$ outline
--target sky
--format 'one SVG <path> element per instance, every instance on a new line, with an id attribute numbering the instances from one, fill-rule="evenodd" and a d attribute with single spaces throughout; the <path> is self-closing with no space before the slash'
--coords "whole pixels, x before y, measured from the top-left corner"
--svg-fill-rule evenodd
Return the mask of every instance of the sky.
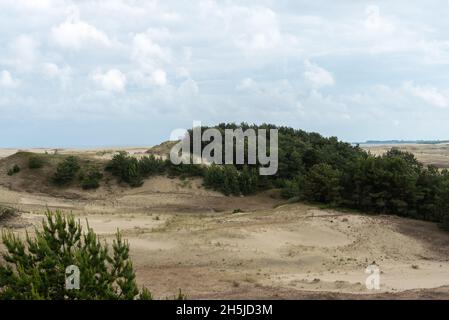
<path id="1" fill-rule="evenodd" d="M 75 147 L 155 145 L 168 139 L 172 130 L 191 127 L 194 120 L 209 125 L 225 122 L 272 123 L 320 133 L 350 142 L 389 139 L 449 139 L 449 4 L 448 0 L 410 1 L 317 0 L 311 1 L 262 0 L 258 1 L 170 0 L 159 1 L 137 0 L 0 0 L 0 147 Z"/>

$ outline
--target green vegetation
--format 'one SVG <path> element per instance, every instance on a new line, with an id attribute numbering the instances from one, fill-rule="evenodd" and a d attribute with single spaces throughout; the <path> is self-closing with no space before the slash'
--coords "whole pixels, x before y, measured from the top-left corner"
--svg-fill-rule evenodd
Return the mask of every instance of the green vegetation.
<path id="1" fill-rule="evenodd" d="M 169 159 L 168 159 L 164 161 L 164 169 L 168 176 L 173 177 L 179 177 L 182 179 L 184 179 L 188 177 L 202 177 L 204 176 L 207 169 L 208 168 L 202 165 L 193 165 L 185 164 L 173 165 Z"/>
<path id="2" fill-rule="evenodd" d="M 444 230 L 449 231 L 449 215 L 444 215 L 442 219 L 441 228 Z"/>
<path id="3" fill-rule="evenodd" d="M 258 170 L 261 164 L 223 165 L 174 165 L 168 160 L 163 160 L 151 155 L 138 159 L 123 152 L 116 154 L 106 166 L 106 170 L 123 182 L 133 187 L 141 186 L 145 178 L 155 175 L 165 174 L 172 177 L 203 177 L 205 187 L 220 191 L 227 195 L 245 195 L 272 188 L 280 188 L 283 198 L 320 203 L 327 205 L 373 213 L 392 214 L 437 222 L 449 230 L 449 171 L 437 169 L 431 166 L 427 167 L 418 162 L 412 154 L 393 149 L 381 156 L 375 156 L 364 151 L 360 147 L 339 141 L 335 136 L 327 138 L 320 135 L 290 128 L 264 124 L 259 126 L 242 123 L 241 125 L 231 124 L 219 124 L 216 128 L 224 134 L 224 130 L 238 128 L 260 130 L 278 129 L 279 137 L 278 145 L 279 165 L 278 172 L 272 176 L 260 176 Z M 58 165 L 53 181 L 60 185 L 71 183 L 80 171 L 81 186 L 86 189 L 97 188 L 103 175 L 100 169 L 82 167 L 76 157 L 68 157 Z M 245 155 L 249 146 L 245 143 Z M 9 171 L 14 175 L 14 168 Z"/>
<path id="4" fill-rule="evenodd" d="M 91 189 L 96 189 L 99 187 L 101 179 L 103 178 L 103 174 L 98 168 L 93 166 L 89 166 L 81 171 L 79 178 L 81 182 L 81 187 L 86 190 Z"/>
<path id="5" fill-rule="evenodd" d="M 128 184 L 132 187 L 138 187 L 142 185 L 144 179 L 157 174 L 167 174 L 170 176 L 177 176 L 183 178 L 190 176 L 203 176 L 204 167 L 200 166 L 184 165 L 182 164 L 178 166 L 171 164 L 170 160 L 164 160 L 156 158 L 154 155 L 147 156 L 137 159 L 129 155 L 125 152 L 120 152 L 113 157 L 113 159 L 106 165 L 106 170 L 110 172 L 119 179 L 119 180 Z"/>
<path id="6" fill-rule="evenodd" d="M 13 208 L 9 207 L 0 206 L 0 222 L 7 220 L 7 219 L 11 218 L 17 214 L 17 210 Z"/>
<path id="7" fill-rule="evenodd" d="M 7 174 L 10 176 L 15 175 L 13 174 L 19 173 L 21 169 L 20 166 L 19 167 L 16 163 L 12 168 L 7 171 Z"/>
<path id="8" fill-rule="evenodd" d="M 244 166 L 240 172 L 234 165 L 225 165 L 221 166 L 213 164 L 211 166 L 205 169 L 204 180 L 204 184 L 205 186 L 215 190 L 220 191 L 226 195 L 238 195 L 243 194 L 245 195 L 253 193 L 257 190 L 258 184 L 258 171 L 254 168 L 248 168 L 248 166 Z"/>
<path id="9" fill-rule="evenodd" d="M 44 160 L 41 156 L 37 155 L 33 155 L 29 157 L 28 164 L 29 169 L 38 169 L 43 167 L 44 165 Z"/>
<path id="10" fill-rule="evenodd" d="M 45 299 L 58 300 L 87 299 L 91 300 L 102 299 L 122 300 L 137 299 L 152 299 L 151 293 L 145 288 L 139 290 L 137 286 L 132 262 L 129 256 L 129 245 L 118 232 L 112 246 L 112 253 L 106 243 L 102 243 L 91 228 L 84 232 L 80 223 L 76 221 L 73 216 L 65 216 L 60 211 L 54 212 L 48 211 L 42 225 L 42 230 L 36 229 L 34 239 L 27 235 L 25 242 L 11 232 L 3 232 L 2 239 L 7 251 L 3 255 L 4 262 L 0 262 L 0 299 Z M 69 290 L 65 288 L 66 268 L 72 265 L 78 266 L 80 273 L 80 290 Z M 179 298 L 185 298 L 180 292 Z"/>
<path id="11" fill-rule="evenodd" d="M 79 160 L 77 157 L 73 156 L 69 156 L 64 160 L 60 163 L 58 165 L 55 173 L 53 177 L 53 181 L 57 184 L 60 185 L 64 185 L 68 184 L 73 181 L 80 168 Z"/>
<path id="12" fill-rule="evenodd" d="M 109 171 L 121 181 L 128 183 L 130 186 L 135 187 L 141 186 L 143 183 L 143 174 L 142 169 L 147 166 L 140 166 L 139 163 L 140 161 L 135 158 L 130 156 L 125 152 L 121 152 L 116 155 L 113 158 L 108 164 L 106 168 Z"/>
<path id="13" fill-rule="evenodd" d="M 204 171 L 204 184 L 208 187 L 221 191 L 226 194 L 236 194 L 280 186 L 282 197 L 320 203 L 372 213 L 391 214 L 437 222 L 444 228 L 449 229 L 449 170 L 440 171 L 432 166 L 426 167 L 417 161 L 413 154 L 394 149 L 381 156 L 374 156 L 355 146 L 340 141 L 335 137 L 326 138 L 316 133 L 311 133 L 286 127 L 278 127 L 266 124 L 260 126 L 243 124 L 239 126 L 232 124 L 221 124 L 215 127 L 224 133 L 224 129 L 235 129 L 240 127 L 244 130 L 251 128 L 256 130 L 263 129 L 278 129 L 279 137 L 279 169 L 275 176 L 257 176 L 258 165 L 238 165 L 212 166 Z M 244 181 L 253 181 L 250 188 L 238 177 L 254 175 L 254 180 L 245 177 Z"/>
<path id="14" fill-rule="evenodd" d="M 320 163 L 312 166 L 305 176 L 302 190 L 301 191 L 303 196 L 311 201 L 327 203 L 338 204 L 340 200 L 340 177 L 341 173 L 328 164 Z"/>
<path id="15" fill-rule="evenodd" d="M 97 165 L 90 163 L 90 160 L 85 160 L 81 161 L 78 157 L 74 156 L 67 157 L 57 165 L 56 170 L 51 180 L 56 184 L 60 186 L 68 185 L 75 181 L 79 181 L 80 185 L 84 190 L 97 189 L 100 185 L 100 183 L 103 178 L 103 170 Z"/>
<path id="16" fill-rule="evenodd" d="M 204 177 L 204 186 L 220 191 L 227 195 L 251 194 L 257 190 L 258 180 L 258 174 L 256 169 L 245 166 L 239 171 L 235 166 L 231 165 L 220 166 L 216 165 L 207 166 L 179 164 L 181 165 L 174 165 L 168 160 L 161 160 L 152 155 L 137 159 L 129 155 L 124 152 L 120 152 L 113 157 L 106 167 L 106 170 L 110 172 L 120 180 L 128 184 L 132 187 L 140 187 L 143 183 L 143 179 L 159 174 L 167 174 L 173 177 L 179 177 L 183 179 L 187 177 Z"/>

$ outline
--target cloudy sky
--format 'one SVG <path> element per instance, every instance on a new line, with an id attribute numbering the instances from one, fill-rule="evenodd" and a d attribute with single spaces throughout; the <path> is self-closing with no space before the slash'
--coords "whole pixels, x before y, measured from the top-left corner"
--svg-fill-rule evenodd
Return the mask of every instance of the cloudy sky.
<path id="1" fill-rule="evenodd" d="M 268 122 L 336 136 L 347 141 L 362 141 L 368 139 L 449 139 L 449 4 L 448 0 L 412 1 L 408 0 L 382 1 L 345 0 L 337 1 L 308 1 L 264 0 L 259 1 L 105 0 L 0 0 L 0 147 L 151 145 L 168 139 L 173 129 L 191 127 L 194 120 L 209 124 L 228 121 L 257 123 Z"/>

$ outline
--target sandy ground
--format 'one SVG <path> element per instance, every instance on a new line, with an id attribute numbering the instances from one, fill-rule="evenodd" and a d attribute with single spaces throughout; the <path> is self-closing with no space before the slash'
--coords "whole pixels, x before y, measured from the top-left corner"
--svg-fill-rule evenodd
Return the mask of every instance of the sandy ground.
<path id="1" fill-rule="evenodd" d="M 226 197 L 218 193 L 204 189 L 198 179 L 181 180 L 164 177 L 155 177 L 146 181 L 143 188 L 100 190 L 89 198 L 85 196 L 74 199 L 16 190 L 0 184 L 0 204 L 14 206 L 22 212 L 21 216 L 6 224 L 20 234 L 39 224 L 46 208 L 60 208 L 77 216 L 84 222 L 87 217 L 90 225 L 110 244 L 118 227 L 129 241 L 139 284 L 148 286 L 157 298 L 172 297 L 180 288 L 192 299 L 223 299 L 275 298 L 290 299 L 306 298 L 321 299 L 354 299 L 449 298 L 449 233 L 441 232 L 435 224 L 390 216 L 371 216 L 325 209 L 303 204 L 284 204 L 270 192 L 248 197 Z M 380 290 L 368 290 L 365 285 L 366 277 L 365 268 L 374 262 L 380 269 Z M 238 208 L 244 212 L 233 213 Z"/>
<path id="2" fill-rule="evenodd" d="M 111 159 L 113 155 L 120 151 L 125 151 L 130 154 L 138 156 L 141 155 L 145 155 L 148 150 L 153 149 L 150 147 L 108 147 L 103 149 L 95 148 L 30 148 L 24 148 L 20 149 L 14 148 L 0 148 L 0 159 L 10 156 L 20 151 L 30 152 L 35 153 L 42 153 L 55 154 L 53 153 L 75 155 L 77 154 L 85 156 L 92 156 L 99 159 Z"/>
<path id="3" fill-rule="evenodd" d="M 439 168 L 449 168 L 449 143 L 441 143 L 439 144 L 410 144 L 388 145 L 361 145 L 362 148 L 376 155 L 380 155 L 384 153 L 394 147 L 404 151 L 410 152 L 414 154 L 419 161 L 427 165 L 433 165 Z"/>
<path id="4" fill-rule="evenodd" d="M 336 298 L 355 293 L 355 298 L 363 298 L 359 295 L 402 292 L 405 296 L 410 294 L 407 290 L 436 288 L 449 285 L 449 235 L 440 231 L 434 224 L 388 216 L 367 216 L 321 209 L 301 204 L 289 204 L 274 208 L 275 201 L 261 203 L 249 198 L 224 198 L 231 206 L 221 212 L 186 210 L 195 207 L 201 208 L 205 195 L 188 189 L 183 190 L 191 193 L 189 198 L 172 198 L 166 194 L 147 192 L 139 194 L 125 194 L 115 200 L 113 205 L 94 201 L 55 199 L 44 195 L 26 194 L 8 190 L 2 187 L 0 191 L 0 203 L 16 206 L 23 212 L 22 216 L 12 224 L 17 232 L 21 233 L 39 223 L 46 206 L 61 208 L 67 212 L 73 212 L 83 221 L 87 217 L 90 225 L 110 243 L 118 227 L 130 242 L 139 283 L 148 286 L 158 297 L 172 296 L 180 287 L 192 298 L 265 298 L 272 297 L 289 298 L 302 297 L 306 294 L 320 298 L 324 294 L 337 293 Z M 374 261 L 381 270 L 381 292 L 367 290 L 364 284 L 366 279 L 365 268 Z M 241 213 L 232 213 L 233 201 L 248 211 Z M 152 184 L 154 188 L 168 178 L 159 178 L 159 182 Z M 159 203 L 153 208 L 149 204 L 158 199 Z"/>

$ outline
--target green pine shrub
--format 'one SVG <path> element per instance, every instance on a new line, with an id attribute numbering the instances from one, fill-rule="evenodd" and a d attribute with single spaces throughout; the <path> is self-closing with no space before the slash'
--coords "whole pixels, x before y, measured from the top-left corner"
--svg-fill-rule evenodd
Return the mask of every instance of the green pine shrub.
<path id="1" fill-rule="evenodd" d="M 53 177 L 53 181 L 57 184 L 60 185 L 64 185 L 68 184 L 73 181 L 77 174 L 80 168 L 79 160 L 77 157 L 73 156 L 69 156 L 64 160 L 60 163 L 58 165 L 55 173 Z"/>
<path id="2" fill-rule="evenodd" d="M 103 177 L 103 174 L 97 167 L 93 166 L 89 166 L 91 167 L 84 168 L 80 173 L 79 178 L 81 183 L 81 187 L 85 190 L 93 189 L 97 189 L 100 185 L 100 182 Z"/>
<path id="3" fill-rule="evenodd" d="M 11 231 L 2 232 L 2 239 L 7 251 L 2 255 L 4 262 L 0 262 L 0 299 L 41 299 L 61 300 L 84 299 L 90 300 L 105 299 L 112 300 L 153 299 L 150 291 L 145 288 L 139 291 L 132 262 L 129 255 L 129 244 L 118 231 L 110 249 L 105 242 L 101 242 L 93 230 L 89 226 L 85 232 L 80 223 L 75 220 L 73 216 L 65 216 L 60 211 L 52 212 L 47 210 L 46 217 L 42 223 L 42 229 L 36 229 L 34 238 L 27 234 L 25 242 Z M 80 271 L 80 288 L 70 290 L 65 287 L 66 267 L 76 265 Z"/>
<path id="4" fill-rule="evenodd" d="M 239 184 L 239 188 L 242 194 L 245 195 L 251 194 L 256 192 L 258 187 L 258 172 L 256 168 L 249 168 L 248 166 L 244 166 L 238 177 Z"/>
<path id="5" fill-rule="evenodd" d="M 10 177 L 11 176 L 20 172 L 21 170 L 20 165 L 19 167 L 16 163 L 12 168 L 7 171 L 7 173 Z"/>
<path id="6" fill-rule="evenodd" d="M 132 187 L 140 187 L 143 183 L 143 176 L 140 170 L 139 161 L 135 158 L 130 156 L 125 152 L 120 152 L 114 156 L 112 160 L 107 164 L 106 170 L 110 171 L 114 176 L 118 177 L 119 180 L 129 184 Z"/>
<path id="7" fill-rule="evenodd" d="M 339 204 L 340 196 L 339 192 L 340 188 L 339 184 L 340 180 L 340 171 L 333 169 L 329 164 L 314 164 L 307 173 L 304 180 L 304 188 L 302 193 L 306 199 L 317 202 Z"/>
<path id="8" fill-rule="evenodd" d="M 35 155 L 33 155 L 29 157 L 28 161 L 28 165 L 29 169 L 38 169 L 43 167 L 44 165 L 44 160 L 41 156 Z"/>
<path id="9" fill-rule="evenodd" d="M 9 207 L 0 206 L 0 222 L 7 220 L 13 217 L 17 214 L 17 210 L 13 208 Z"/>

